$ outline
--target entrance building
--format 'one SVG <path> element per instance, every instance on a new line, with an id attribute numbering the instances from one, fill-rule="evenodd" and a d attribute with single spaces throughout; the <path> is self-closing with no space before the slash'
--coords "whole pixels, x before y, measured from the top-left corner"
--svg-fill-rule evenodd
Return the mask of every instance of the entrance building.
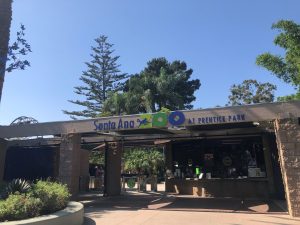
<path id="1" fill-rule="evenodd" d="M 300 217 L 300 101 L 293 102 L 260 104 L 209 109 L 172 112 L 97 118 L 93 119 L 59 122 L 54 122 L 8 126 L 0 126 L 0 180 L 9 180 L 18 176 L 32 178 L 46 176 L 51 176 L 67 184 L 74 195 L 81 189 L 86 189 L 89 182 L 89 169 L 88 160 L 90 147 L 102 148 L 105 152 L 105 195 L 119 195 L 121 190 L 121 158 L 123 147 L 132 143 L 150 144 L 163 146 L 166 163 L 166 191 L 181 194 L 187 194 L 205 197 L 236 197 L 244 199 L 249 198 L 286 198 L 289 214 Z M 16 169 L 25 173 L 16 172 Z"/>

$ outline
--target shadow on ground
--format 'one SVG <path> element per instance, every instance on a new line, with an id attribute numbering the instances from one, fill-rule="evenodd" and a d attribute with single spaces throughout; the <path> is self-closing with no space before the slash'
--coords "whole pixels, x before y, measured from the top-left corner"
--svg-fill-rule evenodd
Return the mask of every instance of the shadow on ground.
<path id="1" fill-rule="evenodd" d="M 287 214 L 284 210 L 278 206 L 271 200 L 244 200 L 233 198 L 205 198 L 189 196 L 184 196 L 168 195 L 160 193 L 134 193 L 136 192 L 129 193 L 127 192 L 120 196 L 112 197 L 102 197 L 101 195 L 97 194 L 84 195 L 80 196 L 78 200 L 84 204 L 86 213 L 97 211 L 104 213 L 109 210 L 138 210 L 142 209 L 157 210 L 182 211 L 209 212 L 231 212 L 254 213 L 266 213 Z"/>
<path id="2" fill-rule="evenodd" d="M 87 225 L 96 225 L 96 222 L 92 219 L 88 217 L 84 217 L 84 223 L 82 224 Z"/>

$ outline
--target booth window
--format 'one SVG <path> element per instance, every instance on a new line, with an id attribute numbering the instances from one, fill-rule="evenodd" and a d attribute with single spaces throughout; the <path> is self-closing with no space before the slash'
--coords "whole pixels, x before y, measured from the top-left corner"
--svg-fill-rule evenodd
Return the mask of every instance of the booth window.
<path id="1" fill-rule="evenodd" d="M 173 145 L 173 169 L 174 177 L 179 178 L 207 179 L 216 178 L 240 178 L 238 179 L 253 177 L 266 177 L 266 170 L 262 142 L 261 137 L 246 137 L 244 138 L 209 139 L 199 140 L 175 142 Z"/>

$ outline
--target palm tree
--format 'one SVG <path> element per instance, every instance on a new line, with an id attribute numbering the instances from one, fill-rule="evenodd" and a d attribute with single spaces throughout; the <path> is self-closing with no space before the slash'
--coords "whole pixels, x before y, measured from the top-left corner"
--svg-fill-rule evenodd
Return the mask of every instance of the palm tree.
<path id="1" fill-rule="evenodd" d="M 13 0 L 0 0 L 0 51 L 0 101 L 1 103 L 2 92 L 5 74 L 6 65 L 8 50 L 10 33 L 10 29 L 12 17 L 12 4 Z"/>

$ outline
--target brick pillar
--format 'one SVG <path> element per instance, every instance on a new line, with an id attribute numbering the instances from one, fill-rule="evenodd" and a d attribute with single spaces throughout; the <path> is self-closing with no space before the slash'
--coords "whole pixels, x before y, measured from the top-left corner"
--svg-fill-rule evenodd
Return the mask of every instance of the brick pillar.
<path id="1" fill-rule="evenodd" d="M 109 142 L 111 143 L 106 143 L 105 150 L 105 182 L 104 180 L 105 189 L 104 194 L 108 196 L 113 196 L 120 195 L 121 191 L 121 165 L 122 147 L 120 143 L 121 142 Z"/>
<path id="2" fill-rule="evenodd" d="M 298 118 L 292 118 L 290 119 L 277 119 L 274 123 L 276 138 L 279 154 L 279 159 L 285 188 L 285 192 L 288 208 L 289 214 L 295 217 L 300 217 L 300 127 L 298 122 Z"/>
<path id="3" fill-rule="evenodd" d="M 90 152 L 87 150 L 81 149 L 80 154 L 80 191 L 88 191 L 89 189 L 89 177 L 90 179 L 89 170 L 89 158 Z"/>
<path id="4" fill-rule="evenodd" d="M 60 147 L 59 174 L 59 181 L 68 185 L 70 191 L 73 196 L 77 194 L 79 190 L 79 186 L 80 166 L 80 153 L 81 135 L 79 134 L 63 134 L 61 143 Z"/>
<path id="5" fill-rule="evenodd" d="M 0 182 L 3 181 L 5 166 L 6 153 L 7 149 L 7 141 L 3 139 L 0 139 Z"/>

